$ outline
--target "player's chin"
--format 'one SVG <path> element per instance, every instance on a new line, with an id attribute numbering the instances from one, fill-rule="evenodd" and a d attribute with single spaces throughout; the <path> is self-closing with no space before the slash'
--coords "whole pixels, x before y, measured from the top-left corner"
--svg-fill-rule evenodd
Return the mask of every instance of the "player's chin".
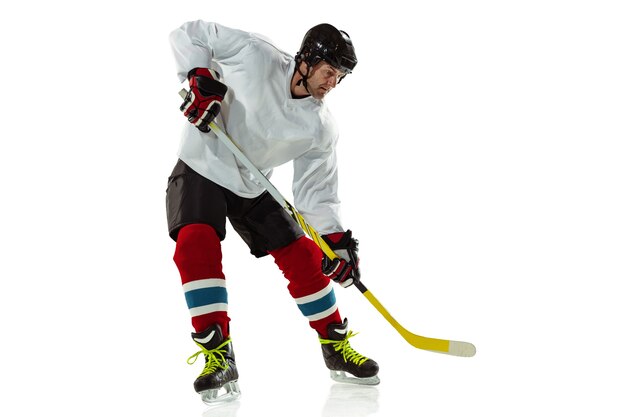
<path id="1" fill-rule="evenodd" d="M 320 99 L 324 98 L 331 90 L 329 89 L 319 88 L 315 97 L 315 98 Z"/>

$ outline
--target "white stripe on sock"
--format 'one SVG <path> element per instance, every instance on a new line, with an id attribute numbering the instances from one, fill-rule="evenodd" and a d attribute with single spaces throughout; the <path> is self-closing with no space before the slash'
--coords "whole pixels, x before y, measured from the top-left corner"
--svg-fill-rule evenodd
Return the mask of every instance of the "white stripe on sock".
<path id="1" fill-rule="evenodd" d="M 189 309 L 190 313 L 192 317 L 196 317 L 202 315 L 215 312 L 222 311 L 226 312 L 228 304 L 224 303 L 213 303 L 215 304 L 204 305 L 206 306 L 197 307 Z"/>
<path id="2" fill-rule="evenodd" d="M 225 279 L 220 278 L 209 278 L 207 279 L 203 279 L 189 282 L 183 285 L 183 291 L 186 292 L 194 290 L 203 288 L 218 287 L 226 287 Z"/>
<path id="3" fill-rule="evenodd" d="M 298 298 L 294 299 L 297 304 L 305 304 L 322 298 L 332 291 L 333 289 L 332 284 L 332 280 L 326 287 L 319 291 L 313 294 Z"/>

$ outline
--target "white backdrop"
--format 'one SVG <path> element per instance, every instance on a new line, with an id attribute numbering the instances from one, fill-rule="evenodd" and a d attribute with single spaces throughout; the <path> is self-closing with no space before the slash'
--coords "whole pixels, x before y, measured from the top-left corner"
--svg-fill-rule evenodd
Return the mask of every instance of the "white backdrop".
<path id="1" fill-rule="evenodd" d="M 2 415 L 26 416 L 43 415 L 247 416 L 536 415 L 623 415 L 624 336 L 625 220 L 626 69 L 624 12 L 619 1 L 475 1 L 403 2 L 394 0 L 370 5 L 355 1 L 323 3 L 275 1 L 84 2 L 38 1 L 0 7 L 2 120 L 1 124 L 2 230 L 0 310 Z M 406 344 L 356 290 L 336 288 L 341 310 L 358 334 L 352 346 L 381 363 L 381 386 L 364 388 L 336 385 L 327 377 L 316 338 L 289 297 L 282 277 L 269 258 L 255 260 L 231 229 L 224 244 L 224 268 L 229 284 L 233 336 L 243 394 L 238 404 L 207 411 L 190 386 L 201 368 L 184 363 L 195 348 L 165 221 L 164 192 L 184 121 L 178 110 L 178 87 L 167 36 L 180 23 L 198 18 L 265 34 L 286 51 L 296 53 L 305 30 L 324 21 L 348 31 L 354 41 L 360 64 L 328 98 L 342 133 L 339 151 L 344 222 L 361 242 L 363 281 L 405 327 L 422 335 L 472 341 L 479 351 L 473 359 L 458 358 L 419 351 Z M 290 166 L 277 168 L 273 182 L 290 198 Z"/>

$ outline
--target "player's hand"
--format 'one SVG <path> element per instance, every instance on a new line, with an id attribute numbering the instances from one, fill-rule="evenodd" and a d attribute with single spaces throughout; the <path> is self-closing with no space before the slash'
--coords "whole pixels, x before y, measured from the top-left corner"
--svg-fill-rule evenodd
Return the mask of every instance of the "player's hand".
<path id="1" fill-rule="evenodd" d="M 227 91 L 227 86 L 219 81 L 220 77 L 219 73 L 213 70 L 205 68 L 195 68 L 188 73 L 188 79 L 190 88 L 180 109 L 190 122 L 196 126 L 201 132 L 209 132 L 209 125 L 219 113 L 221 108 L 221 103 Z"/>
<path id="2" fill-rule="evenodd" d="M 352 233 L 349 229 L 348 231 L 329 234 L 321 236 L 329 246 L 339 257 L 333 260 L 324 255 L 322 261 L 322 272 L 331 279 L 338 283 L 344 288 L 360 281 L 360 277 L 358 251 L 358 241 L 352 237 Z"/>

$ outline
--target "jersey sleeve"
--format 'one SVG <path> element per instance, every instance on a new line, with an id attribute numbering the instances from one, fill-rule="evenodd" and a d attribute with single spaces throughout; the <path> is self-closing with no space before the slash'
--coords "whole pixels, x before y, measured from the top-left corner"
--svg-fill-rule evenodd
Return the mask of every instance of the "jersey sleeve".
<path id="1" fill-rule="evenodd" d="M 236 55 L 249 43 L 250 34 L 240 30 L 229 28 L 213 22 L 199 20 L 185 23 L 170 33 L 169 39 L 174 56 L 178 76 L 181 82 L 185 80 L 189 71 L 194 68 L 199 67 L 210 68 L 213 61 L 218 63 Z"/>
<path id="2" fill-rule="evenodd" d="M 338 197 L 338 175 L 336 153 L 334 149 L 324 150 L 315 149 L 307 152 L 293 161 L 294 170 L 293 191 L 295 207 L 316 230 L 320 235 L 344 230 L 341 224 L 340 207 L 340 201 Z"/>

